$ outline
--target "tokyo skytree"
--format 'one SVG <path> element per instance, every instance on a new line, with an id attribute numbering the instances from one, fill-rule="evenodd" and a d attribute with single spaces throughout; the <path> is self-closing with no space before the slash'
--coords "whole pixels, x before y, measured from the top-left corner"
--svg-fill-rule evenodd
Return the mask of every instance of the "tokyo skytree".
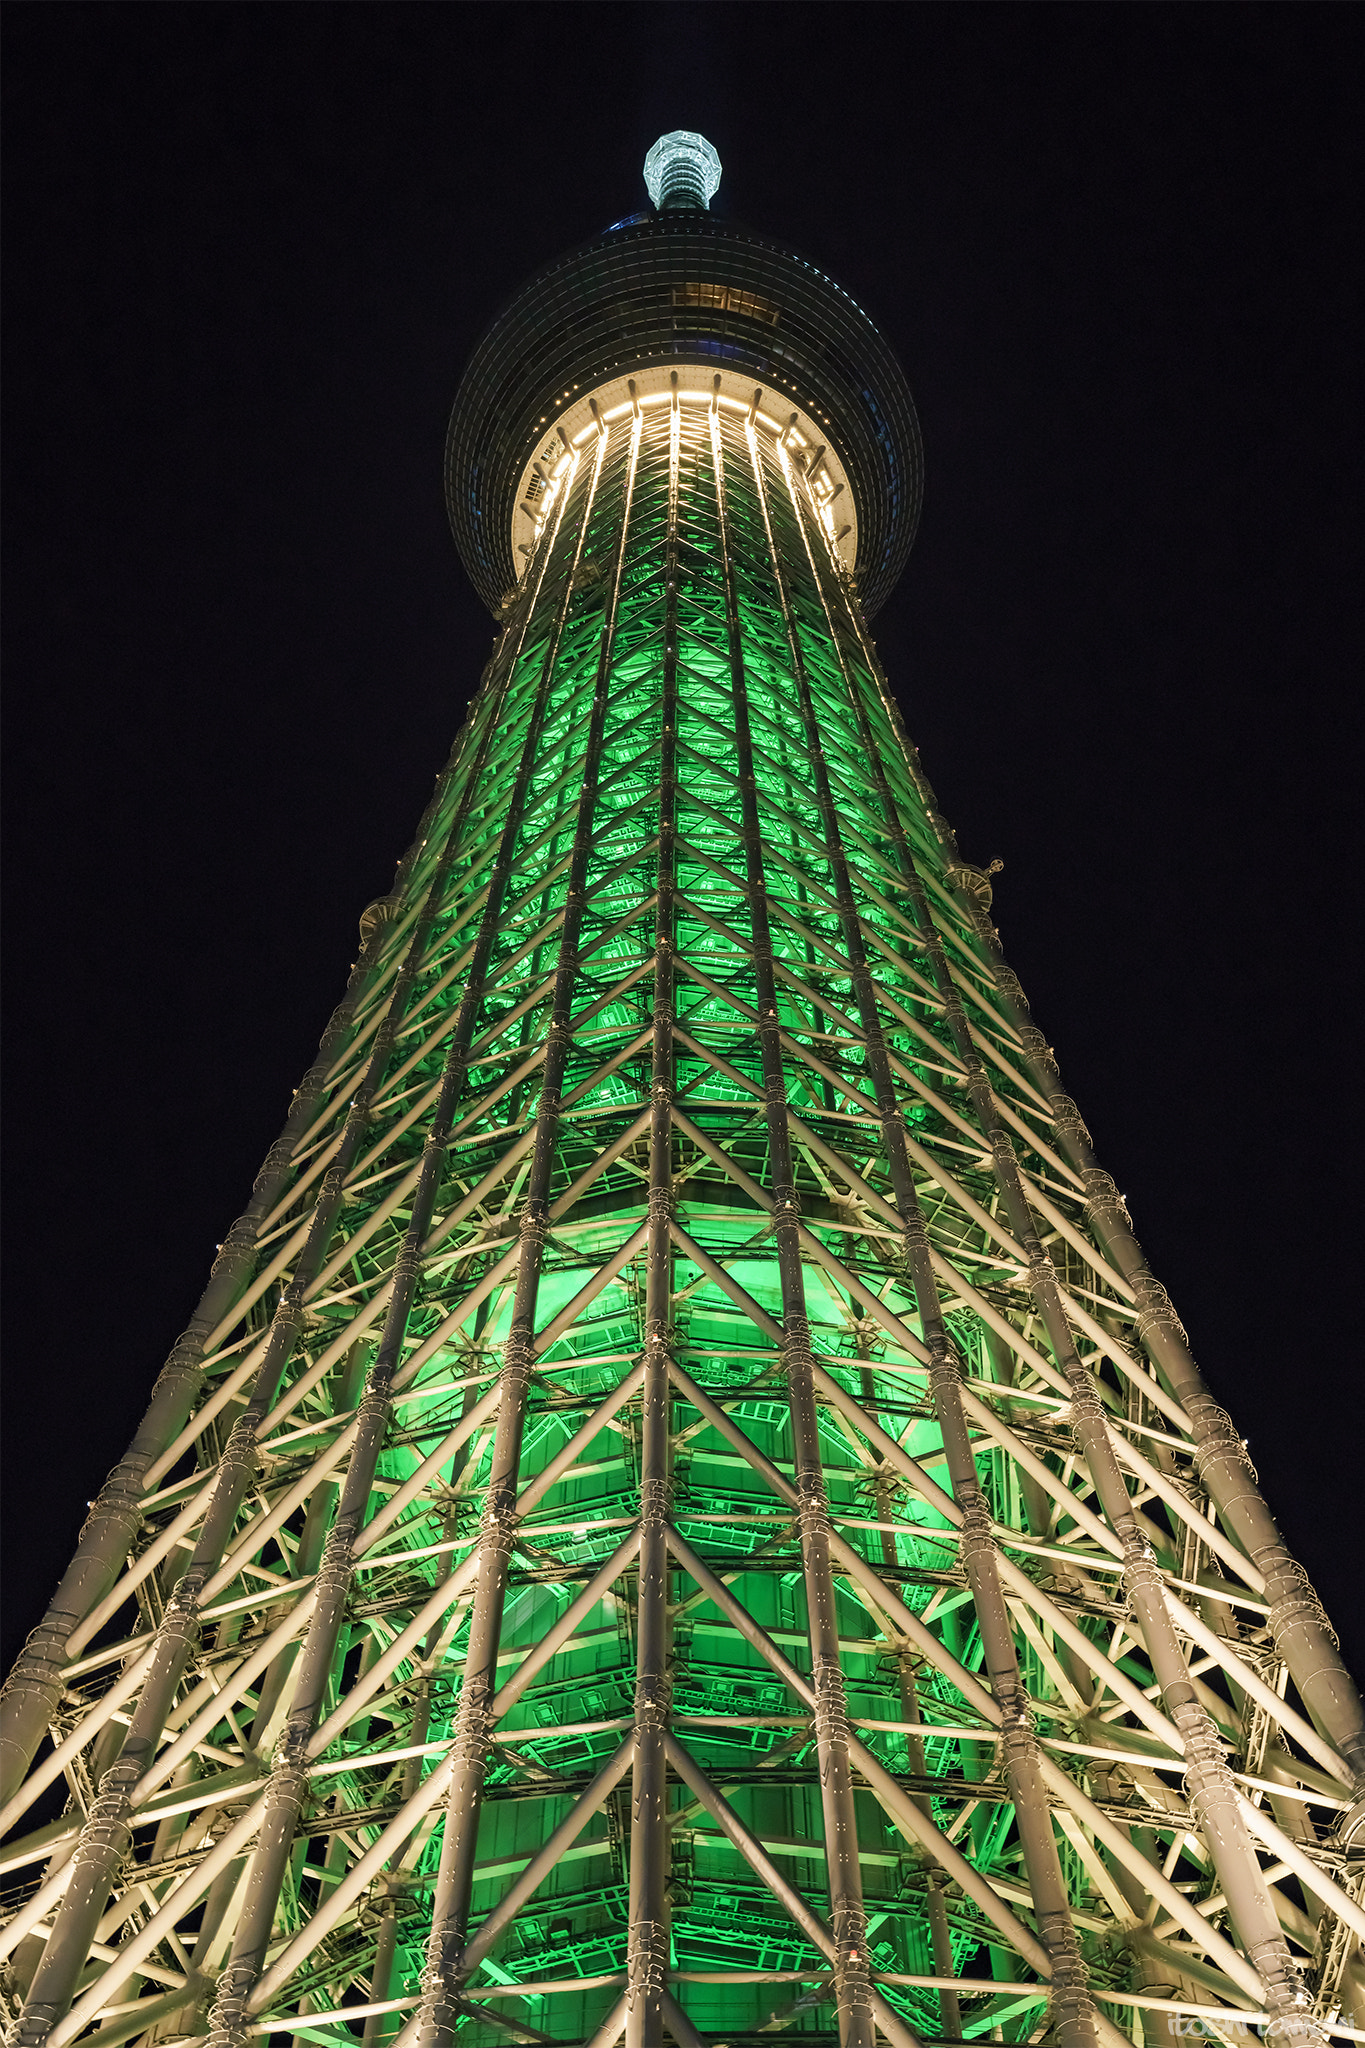
<path id="1" fill-rule="evenodd" d="M 1196 2033 L 1235 2048 L 1255 2030 L 1287 2048 L 1365 2039 L 1365 1720 L 1324 1610 L 1272 1517 L 1236 1425 L 1204 1378 L 992 925 L 992 884 L 941 816 L 867 628 L 907 563 L 920 506 L 920 432 L 903 369 L 867 313 L 812 260 L 710 211 L 721 163 L 703 136 L 672 132 L 645 159 L 650 203 L 540 270 L 487 329 L 458 387 L 445 462 L 450 518 L 463 563 L 497 621 L 493 651 L 390 893 L 364 910 L 351 976 L 190 1322 L 150 1389 L 149 1404 L 3 1694 L 4 2006 L 20 2048 L 263 2042 L 753 2048 L 775 2036 L 848 2048 L 984 2041 L 1143 2048 Z"/>

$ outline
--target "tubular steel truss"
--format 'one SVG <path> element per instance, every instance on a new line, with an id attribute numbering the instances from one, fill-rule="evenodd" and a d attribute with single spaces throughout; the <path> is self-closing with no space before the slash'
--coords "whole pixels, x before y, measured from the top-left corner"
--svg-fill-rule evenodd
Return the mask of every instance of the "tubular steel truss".
<path id="1" fill-rule="evenodd" d="M 1260 2023 L 1285 2042 L 1364 2037 L 1361 1709 L 1320 1606 L 1261 1502 L 1243 1445 L 1210 1396 L 995 940 L 985 876 L 962 863 L 906 741 L 832 547 L 826 485 L 758 406 L 679 386 L 590 423 L 545 478 L 538 537 L 471 713 L 392 895 L 366 913 L 360 960 L 251 1199 L 4 1697 L 8 1992 L 18 2042 L 387 2043 L 758 2041 L 1146 2040 L 1197 2027 L 1230 2044 Z"/>

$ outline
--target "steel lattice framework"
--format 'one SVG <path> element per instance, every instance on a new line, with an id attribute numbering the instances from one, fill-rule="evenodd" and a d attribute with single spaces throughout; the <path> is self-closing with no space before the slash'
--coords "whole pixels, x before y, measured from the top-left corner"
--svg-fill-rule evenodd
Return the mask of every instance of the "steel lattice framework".
<path id="1" fill-rule="evenodd" d="M 1208 1391 L 997 943 L 986 876 L 962 862 L 903 732 L 838 551 L 830 472 L 806 434 L 693 370 L 656 365 L 536 471 L 534 540 L 474 704 L 391 896 L 367 912 L 349 986 L 130 1451 L 97 1501 L 74 1564 L 6 1689 L 7 1980 L 18 2041 L 394 2042 L 662 2042 L 1001 2040 L 1139 2044 L 1195 2024 L 1232 2045 L 1256 2022 L 1287 2043 L 1364 2037 L 1361 1709 L 1320 1606 L 1261 1501 L 1242 1441 Z"/>

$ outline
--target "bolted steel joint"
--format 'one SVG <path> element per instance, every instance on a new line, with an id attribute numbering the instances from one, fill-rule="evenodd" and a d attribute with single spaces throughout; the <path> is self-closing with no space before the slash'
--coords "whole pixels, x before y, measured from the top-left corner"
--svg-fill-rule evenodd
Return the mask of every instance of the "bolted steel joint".
<path id="1" fill-rule="evenodd" d="M 410 1299 L 416 1292 L 421 1276 L 423 1265 L 421 1246 L 405 1237 L 396 1256 L 392 1276 L 392 1286 L 394 1294 L 399 1300 Z"/>
<path id="2" fill-rule="evenodd" d="M 491 1744 L 493 1721 L 486 1690 L 470 1690 L 461 1694 L 452 1743 L 452 1754 L 459 1769 L 482 1768 Z"/>
<path id="3" fill-rule="evenodd" d="M 349 1521 L 336 1523 L 328 1533 L 315 1579 L 315 1589 L 319 1606 L 329 1606 L 333 1601 L 344 1602 L 350 1585 L 352 1562 L 353 1528 Z"/>
<path id="4" fill-rule="evenodd" d="M 1021 1016 L 1029 1015 L 1029 1000 L 1023 991 L 1023 985 L 1012 967 L 1006 967 L 1002 960 L 994 966 L 995 984 L 1009 1005 L 1013 1004 Z M 1030 1041 L 1025 1038 L 1025 1044 Z"/>
<path id="5" fill-rule="evenodd" d="M 301 1805 L 307 1789 L 309 1770 L 308 1747 L 310 1724 L 306 1718 L 287 1722 L 278 1739 L 272 1756 L 269 1798 L 271 1805 L 277 1809 L 284 1804 Z"/>
<path id="6" fill-rule="evenodd" d="M 992 1517 L 984 1494 L 978 1486 L 965 1489 L 958 1499 L 962 1514 L 960 1536 L 960 1554 L 964 1567 L 986 1556 L 994 1554 L 995 1543 L 992 1531 Z"/>
<path id="7" fill-rule="evenodd" d="M 292 1167 L 296 1140 L 288 1136 L 282 1136 L 274 1141 L 267 1153 L 261 1170 L 253 1184 L 253 1192 L 260 1190 L 264 1191 L 286 1175 Z M 253 1244 L 255 1234 L 253 1226 L 252 1233 Z M 244 1217 L 240 1221 L 246 1222 L 248 1218 Z"/>
<path id="8" fill-rule="evenodd" d="M 819 1733 L 824 1743 L 846 1749 L 850 1735 L 843 1675 L 837 1659 L 818 1653 L 814 1661 L 812 1679 L 816 1702 L 816 1722 Z"/>
<path id="9" fill-rule="evenodd" d="M 785 1341 L 780 1348 L 784 1372 L 787 1382 L 789 1399 L 794 1400 L 807 1397 L 811 1393 L 813 1385 L 813 1359 L 809 1346 Z"/>
<path id="10" fill-rule="evenodd" d="M 1132 1220 L 1126 1205 L 1111 1175 L 1102 1168 L 1093 1167 L 1082 1169 L 1082 1179 L 1086 1190 L 1085 1215 L 1087 1220 L 1102 1230 L 1118 1228 L 1131 1232 Z"/>
<path id="11" fill-rule="evenodd" d="M 1236 1806 L 1236 1786 L 1226 1760 L 1227 1749 L 1205 1709 L 1192 1697 L 1166 1698 L 1167 1709 L 1185 1744 L 1184 1786 L 1190 1808 L 1201 1827 L 1206 1826 L 1212 1816 Z"/>
<path id="12" fill-rule="evenodd" d="M 666 1733 L 669 1725 L 672 1702 L 672 1684 L 664 1675 L 647 1675 L 640 1678 L 636 1688 L 634 1714 L 636 1730 L 641 1735 Z"/>
<path id="13" fill-rule="evenodd" d="M 1255 1562 L 1264 1575 L 1270 1607 L 1269 1627 L 1276 1649 L 1283 1655 L 1284 1638 L 1295 1629 L 1304 1626 L 1324 1632 L 1335 1649 L 1339 1647 L 1339 1639 L 1332 1627 L 1322 1603 L 1303 1566 L 1279 1546 L 1269 1546 L 1254 1554 Z"/>
<path id="14" fill-rule="evenodd" d="M 797 1310 L 787 1313 L 784 1323 L 783 1349 L 809 1360 L 811 1348 L 810 1324 L 808 1318 Z"/>
<path id="15" fill-rule="evenodd" d="M 1105 1427 L 1105 1412 L 1092 1377 L 1081 1368 L 1083 1376 L 1077 1385 L 1077 1376 L 1067 1375 L 1073 1390 L 1070 1408 L 1071 1431 L 1078 1448 L 1084 1450 L 1087 1435 L 1103 1431 Z"/>
<path id="16" fill-rule="evenodd" d="M 865 1909 L 861 1904 L 840 1899 L 833 1906 L 831 1914 L 832 1927 L 838 1948 L 846 1952 L 854 1950 L 866 1952 L 867 1916 Z"/>
<path id="17" fill-rule="evenodd" d="M 130 1545 L 142 1523 L 142 1487 L 140 1462 L 123 1459 L 112 1471 L 96 1498 L 81 1530 L 82 1540 L 95 1528 L 113 1525 L 124 1548 Z"/>
<path id="18" fill-rule="evenodd" d="M 984 1065 L 979 1056 L 974 1050 L 967 1050 L 958 1053 L 964 1073 L 966 1086 L 970 1089 L 981 1088 L 989 1089 L 989 1078 Z"/>
<path id="19" fill-rule="evenodd" d="M 222 1269 L 233 1266 L 253 1252 L 256 1244 L 257 1224 L 248 1211 L 236 1219 L 231 1226 L 212 1265 L 211 1271 L 216 1274 Z"/>
<path id="20" fill-rule="evenodd" d="M 248 1959 L 239 1959 L 226 1967 L 219 1979 L 216 1993 L 209 2016 L 204 2048 L 245 2048 L 250 2020 L 247 2007 L 256 1976 L 254 1965 Z"/>
<path id="21" fill-rule="evenodd" d="M 25 2007 L 20 2021 L 8 2037 L 12 2048 L 41 2048 L 59 2017 L 59 2009 L 55 2003 L 45 2004 L 31 1998 Z"/>
<path id="22" fill-rule="evenodd" d="M 1081 1148 L 1090 1149 L 1093 1144 L 1092 1137 L 1073 1099 L 1061 1092 L 1053 1096 L 1052 1107 L 1055 1126 L 1059 1134 Z"/>
<path id="23" fill-rule="evenodd" d="M 1028 1265 L 1031 1278 L 1040 1285 L 1055 1286 L 1057 1282 L 1057 1270 L 1051 1257 L 1035 1239 L 1028 1242 Z"/>
<path id="24" fill-rule="evenodd" d="M 524 1248 L 538 1248 L 543 1245 L 549 1228 L 548 1205 L 542 1200 L 528 1201 L 522 1213 L 519 1228 L 520 1238 Z"/>
<path id="25" fill-rule="evenodd" d="M 1027 1709 L 1026 1699 L 1021 1695 L 1006 1707 L 1002 1701 L 1002 1745 L 1007 1774 L 1017 1775 L 1033 1770 L 1037 1762 L 1037 1747 L 1036 1732 Z"/>
<path id="26" fill-rule="evenodd" d="M 43 1623 L 30 1632 L 0 1692 L 0 1697 L 12 1699 L 27 1693 L 39 1694 L 50 1711 L 60 1697 L 63 1685 L 62 1674 L 66 1661 L 65 1642 L 74 1621 L 73 1617 L 64 1624 Z"/>
<path id="27" fill-rule="evenodd" d="M 502 1378 L 506 1391 L 512 1395 L 529 1383 L 534 1353 L 531 1336 L 523 1327 L 515 1327 L 508 1335 L 503 1348 Z"/>
<path id="28" fill-rule="evenodd" d="M 827 1498 L 822 1471 L 805 1469 L 799 1474 L 796 1480 L 799 1510 L 804 1512 L 807 1507 L 827 1515 Z"/>
<path id="29" fill-rule="evenodd" d="M 1206 1483 L 1209 1471 L 1220 1464 L 1233 1466 L 1255 1486 L 1258 1476 L 1245 1445 L 1228 1413 L 1208 1395 L 1191 1396 L 1186 1405 L 1193 1424 L 1196 1442 L 1195 1463 L 1200 1479 Z"/>
<path id="30" fill-rule="evenodd" d="M 435 2048 L 435 2044 L 453 2040 L 460 2006 L 458 1972 L 449 1960 L 427 1960 L 418 1980 L 421 1997 L 416 2017 L 415 2040 L 425 2048 Z"/>
<path id="31" fill-rule="evenodd" d="M 932 1382 L 945 1387 L 956 1387 L 961 1384 L 962 1376 L 961 1360 L 956 1350 L 939 1331 L 929 1337 L 929 1373 Z"/>
<path id="32" fill-rule="evenodd" d="M 1118 1531 L 1124 1547 L 1123 1585 L 1130 1606 L 1145 1598 L 1158 1603 L 1162 1602 L 1164 1583 L 1161 1572 L 1150 1546 L 1142 1540 L 1131 1517 L 1124 1515 L 1121 1519 L 1125 1526 Z"/>
<path id="33" fill-rule="evenodd" d="M 1297 1965 L 1284 1939 L 1273 1937 L 1266 1941 L 1249 1945 L 1248 1957 L 1263 1979 L 1267 1990 L 1266 2006 L 1271 2016 L 1262 2036 L 1266 2040 L 1282 2044 L 1282 2048 L 1312 2048 L 1312 2044 L 1326 2043 L 1326 2031 L 1314 2013 L 1309 1992 Z"/>
<path id="34" fill-rule="evenodd" d="M 813 1544 L 827 1543 L 830 1531 L 827 1497 L 822 1476 L 818 1473 L 804 1472 L 797 1479 L 798 1496 L 797 1513 L 799 1536 L 803 1551 Z"/>
<path id="35" fill-rule="evenodd" d="M 1054 1051 L 1038 1028 L 1030 1023 L 1021 1023 L 1017 1028 L 1027 1056 L 1038 1067 L 1054 1077 L 1060 1074 Z"/>
<path id="36" fill-rule="evenodd" d="M 1137 1323 L 1139 1337 L 1144 1343 L 1153 1334 L 1161 1333 L 1170 1335 L 1188 1348 L 1188 1336 L 1163 1285 L 1148 1272 L 1134 1275 L 1133 1284 L 1139 1308 Z"/>
<path id="37" fill-rule="evenodd" d="M 131 1845 L 132 1827 L 129 1818 L 132 1792 L 140 1774 L 140 1765 L 134 1759 L 120 1759 L 104 1774 L 97 1797 L 92 1803 L 73 1858 L 74 1865 L 97 1866 L 110 1881 L 116 1880 Z"/>
<path id="38" fill-rule="evenodd" d="M 160 1638 L 168 1642 L 181 1642 L 193 1650 L 198 1642 L 200 1628 L 198 1610 L 203 1585 L 207 1575 L 205 1566 L 190 1565 L 182 1574 L 175 1586 L 167 1603 L 159 1629 Z"/>
<path id="39" fill-rule="evenodd" d="M 1305 1994 L 1303 2010 L 1292 2008 L 1274 2013 L 1262 2030 L 1262 2040 L 1277 2044 L 1277 2048 L 1317 2048 L 1320 2043 L 1325 2048 L 1329 2038 L 1326 2028 L 1312 2011 Z"/>
<path id="40" fill-rule="evenodd" d="M 1053 1961 L 1050 1997 L 1053 2028 L 1059 2041 L 1073 2041 L 1084 2035 L 1097 2040 L 1096 2011 L 1085 1966 L 1070 1917 L 1064 1913 L 1050 1911 L 1038 1913 L 1038 1932 Z"/>
<path id="41" fill-rule="evenodd" d="M 834 1907 L 831 1916 L 835 1940 L 834 1965 L 840 2010 L 858 2026 L 866 2021 L 869 2032 L 872 2016 L 872 2002 L 867 1939 L 867 1916 L 861 1906 L 839 1901 Z"/>
<path id="42" fill-rule="evenodd" d="M 637 2010 L 642 2001 L 659 1998 L 664 1995 L 668 1952 L 668 1929 L 663 1921 L 640 1919 L 630 1929 L 627 1963 L 628 1977 L 627 2003 L 632 2011 Z"/>
<path id="43" fill-rule="evenodd" d="M 505 1487 L 495 1491 L 490 1488 L 479 1523 L 479 1547 L 487 1556 L 508 1555 L 514 1542 L 517 1520 L 513 1490 Z"/>
<path id="44" fill-rule="evenodd" d="M 658 1528 L 667 1522 L 673 1505 L 673 1487 L 671 1481 L 665 1478 L 647 1476 L 641 1480 L 640 1491 L 641 1519 L 647 1528 Z"/>
<path id="45" fill-rule="evenodd" d="M 440 1961 L 427 1961 L 419 1976 L 419 1989 L 424 1999 L 437 2000 L 442 1999 L 454 1991 L 454 1973 L 449 1971 L 445 1963 Z"/>
<path id="46" fill-rule="evenodd" d="M 333 1206 L 340 1203 L 344 1197 L 347 1169 L 345 1164 L 340 1161 L 328 1169 L 320 1185 L 317 1204 L 314 1211 L 314 1218 Z M 363 1129 L 368 1119 L 368 1103 L 359 1092 L 352 1100 L 348 1114 L 348 1122 L 353 1121 Z M 280 1304 L 283 1309 L 287 1295 Z"/>
<path id="47" fill-rule="evenodd" d="M 368 1374 L 365 1387 L 357 1412 L 357 1420 L 362 1428 L 381 1425 L 386 1422 L 397 1360 L 377 1360 Z"/>
<path id="48" fill-rule="evenodd" d="M 245 1415 L 237 1420 L 230 1433 L 220 1463 L 220 1479 L 234 1485 L 239 1478 L 249 1483 L 259 1470 L 260 1463 L 256 1438 L 256 1421 Z"/>
<path id="49" fill-rule="evenodd" d="M 955 857 L 958 851 L 955 833 L 945 818 L 930 802 L 926 807 L 926 814 L 936 835 L 949 851 L 950 855 Z"/>
<path id="50" fill-rule="evenodd" d="M 902 1230 L 907 1253 L 912 1256 L 927 1253 L 930 1243 L 927 1222 L 917 1205 L 902 1217 Z"/>
<path id="51" fill-rule="evenodd" d="M 992 969 L 996 987 L 1001 996 L 1022 1013 L 1028 1013 L 1029 1006 L 1018 977 L 1013 970 L 1001 962 L 996 962 Z"/>
<path id="52" fill-rule="evenodd" d="M 1017 1169 L 1016 1155 L 1007 1133 L 997 1125 L 989 1132 L 990 1148 L 997 1172 L 1011 1177 Z"/>
<path id="53" fill-rule="evenodd" d="M 192 1322 L 176 1341 L 159 1374 L 153 1390 L 153 1398 L 165 1391 L 181 1386 L 191 1386 L 196 1394 L 203 1377 L 202 1359 L 204 1328 Z M 116 1474 L 123 1470 L 121 1466 L 114 1469 Z"/>

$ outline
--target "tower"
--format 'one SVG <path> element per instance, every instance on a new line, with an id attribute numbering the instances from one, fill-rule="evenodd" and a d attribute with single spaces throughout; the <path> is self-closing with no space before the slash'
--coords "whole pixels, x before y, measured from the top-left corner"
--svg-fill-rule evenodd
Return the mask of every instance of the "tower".
<path id="1" fill-rule="evenodd" d="M 912 543 L 921 465 L 902 372 L 866 314 L 803 257 L 710 216 L 720 165 L 700 136 L 664 136 L 646 162 L 652 204 L 534 277 L 475 350 L 452 418 L 447 487 L 460 552 L 500 622 L 493 658 L 391 894 L 364 913 L 359 957 L 310 1073 L 4 1701 L 10 1986 L 19 2041 L 418 2041 L 738 2044 L 782 2032 L 833 2041 L 1148 2039 L 1198 2023 L 1230 2042 L 1252 2021 L 1297 2044 L 1365 2025 L 1359 1962 L 1365 1731 L 1324 1615 L 1264 1507 L 1237 1432 L 1207 1390 L 995 939 L 988 878 L 961 859 L 902 731 L 866 629 Z"/>

